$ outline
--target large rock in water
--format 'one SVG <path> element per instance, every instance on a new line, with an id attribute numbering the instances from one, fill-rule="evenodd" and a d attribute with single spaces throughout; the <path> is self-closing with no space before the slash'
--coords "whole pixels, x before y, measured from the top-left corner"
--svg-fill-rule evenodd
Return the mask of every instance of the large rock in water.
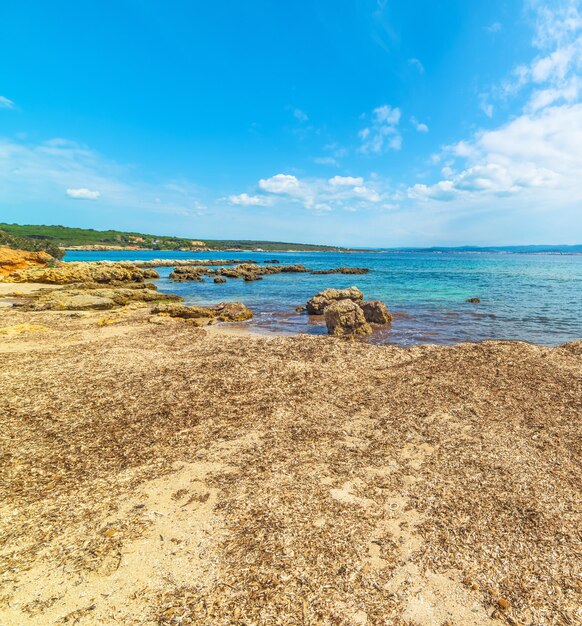
<path id="1" fill-rule="evenodd" d="M 338 336 L 359 336 L 371 334 L 372 330 L 366 320 L 363 312 L 360 306 L 354 301 L 347 299 L 335 301 L 325 308 L 324 315 L 329 335 L 330 334 Z"/>
<path id="2" fill-rule="evenodd" d="M 190 306 L 180 304 L 166 303 L 160 303 L 153 308 L 152 313 L 157 314 L 161 314 L 191 320 L 207 320 L 207 324 L 216 321 L 234 322 L 243 321 L 252 318 L 253 315 L 250 309 L 240 302 L 225 302 L 210 307 Z"/>
<path id="3" fill-rule="evenodd" d="M 245 304 L 238 302 L 226 302 L 208 308 L 216 313 L 219 320 L 227 322 L 233 322 L 244 321 L 252 318 L 253 316 L 252 312 Z"/>
<path id="4" fill-rule="evenodd" d="M 389 324 L 392 320 L 392 315 L 388 310 L 385 304 L 377 300 L 362 302 L 360 305 L 363 311 L 366 321 L 370 323 L 381 324 Z"/>
<path id="5" fill-rule="evenodd" d="M 312 315 L 323 315 L 325 308 L 335 301 L 344 300 L 350 300 L 354 302 L 361 302 L 363 298 L 363 294 L 357 287 L 352 287 L 345 289 L 327 289 L 317 294 L 307 302 L 306 307 L 308 313 Z"/>

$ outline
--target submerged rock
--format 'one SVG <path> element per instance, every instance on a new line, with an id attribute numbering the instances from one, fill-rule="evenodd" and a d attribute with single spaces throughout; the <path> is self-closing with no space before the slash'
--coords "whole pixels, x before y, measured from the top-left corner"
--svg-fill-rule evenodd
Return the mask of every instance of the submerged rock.
<path id="1" fill-rule="evenodd" d="M 221 276 L 216 276 L 218 277 L 215 277 L 213 282 L 217 284 L 222 284 L 227 282 L 226 278 L 225 278 Z"/>
<path id="2" fill-rule="evenodd" d="M 307 302 L 306 307 L 308 313 L 312 315 L 323 315 L 325 308 L 335 301 L 347 299 L 356 302 L 361 302 L 363 298 L 363 293 L 356 287 L 351 287 L 346 289 L 327 289 L 317 294 Z"/>
<path id="3" fill-rule="evenodd" d="M 324 315 L 329 335 L 330 334 L 338 336 L 361 336 L 370 334 L 372 330 L 370 326 L 366 321 L 363 310 L 357 303 L 350 299 L 344 299 L 335 301 L 325 308 Z"/>
<path id="4" fill-rule="evenodd" d="M 232 322 L 244 321 L 252 318 L 253 316 L 252 311 L 247 306 L 240 302 L 228 302 L 224 303 L 220 303 L 208 308 L 215 312 L 217 316 L 221 321 Z"/>
<path id="5" fill-rule="evenodd" d="M 392 320 L 392 315 L 388 310 L 386 306 L 383 302 L 376 300 L 367 301 L 360 304 L 367 322 L 377 324 L 389 324 Z"/>
<path id="6" fill-rule="evenodd" d="M 481 302 L 480 298 L 476 297 L 473 297 L 466 299 L 467 304 L 468 303 L 477 304 Z"/>
<path id="7" fill-rule="evenodd" d="M 184 267 L 175 267 L 173 272 L 170 273 L 169 278 L 175 282 L 196 281 L 203 282 L 202 275 L 207 275 L 213 272 L 207 268 L 198 266 L 186 266 Z"/>

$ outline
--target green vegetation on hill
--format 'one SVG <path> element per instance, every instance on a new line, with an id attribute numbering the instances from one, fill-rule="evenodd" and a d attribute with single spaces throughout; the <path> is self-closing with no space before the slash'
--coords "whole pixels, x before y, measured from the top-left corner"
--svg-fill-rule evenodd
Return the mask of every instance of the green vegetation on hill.
<path id="1" fill-rule="evenodd" d="M 14 249 L 38 252 L 43 251 L 58 259 L 62 258 L 64 256 L 64 252 L 58 245 L 51 241 L 11 235 L 4 230 L 0 228 L 0 248 L 2 246 Z"/>
<path id="2" fill-rule="evenodd" d="M 304 244 L 262 241 L 240 240 L 217 240 L 191 239 L 167 236 L 161 236 L 132 232 L 126 232 L 111 230 L 105 231 L 57 226 L 5 224 L 0 224 L 0 230 L 13 237 L 25 238 L 44 246 L 49 245 L 65 247 L 90 246 L 135 246 L 141 248 L 163 250 L 194 249 L 204 247 L 219 250 L 227 249 L 277 251 L 291 250 L 302 251 L 331 251 L 341 249 L 336 247 Z"/>

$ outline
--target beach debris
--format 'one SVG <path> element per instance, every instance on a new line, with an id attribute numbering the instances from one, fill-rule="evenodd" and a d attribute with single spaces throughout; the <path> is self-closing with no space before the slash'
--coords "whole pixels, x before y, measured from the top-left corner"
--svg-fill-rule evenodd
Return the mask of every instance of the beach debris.
<path id="1" fill-rule="evenodd" d="M 366 335 L 371 334 L 372 330 L 370 326 L 366 321 L 362 308 L 355 302 L 349 299 L 344 299 L 335 301 L 325 308 L 324 313 L 326 323 L 329 334 L 340 336 L 347 336 Z"/>
<path id="2" fill-rule="evenodd" d="M 363 299 L 363 293 L 356 287 L 351 287 L 347 289 L 327 289 L 317 294 L 306 303 L 307 312 L 312 315 L 322 315 L 325 308 L 335 301 L 347 299 L 356 302 L 361 302 Z"/>
<path id="3" fill-rule="evenodd" d="M 473 297 L 466 299 L 465 302 L 475 304 L 477 304 L 481 302 L 480 298 L 476 297 Z"/>
<path id="4" fill-rule="evenodd" d="M 389 324 L 392 320 L 392 315 L 388 310 L 385 304 L 378 300 L 364 301 L 360 305 L 364 313 L 365 318 L 367 322 L 377 324 Z"/>

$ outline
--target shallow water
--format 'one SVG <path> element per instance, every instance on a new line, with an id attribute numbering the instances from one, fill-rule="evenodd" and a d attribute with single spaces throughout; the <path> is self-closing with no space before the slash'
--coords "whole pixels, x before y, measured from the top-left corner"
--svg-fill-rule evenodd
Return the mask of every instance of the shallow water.
<path id="1" fill-rule="evenodd" d="M 324 269 L 345 266 L 370 268 L 368 275 L 275 274 L 253 283 L 231 278 L 226 284 L 214 284 L 211 279 L 204 282 L 174 283 L 167 278 L 172 268 L 159 268 L 158 289 L 182 295 L 188 304 L 209 304 L 227 300 L 240 300 L 254 310 L 255 318 L 248 324 L 267 332 L 324 334 L 326 330 L 322 319 L 295 313 L 294 308 L 327 287 L 342 288 L 354 285 L 362 290 L 366 299 L 381 299 L 395 315 L 390 329 L 375 332 L 371 340 L 376 343 L 407 345 L 422 343 L 448 344 L 489 339 L 515 339 L 550 345 L 582 338 L 582 255 L 473 253 L 417 253 L 369 252 L 347 253 L 283 253 L 123 251 L 91 252 L 67 252 L 65 261 L 170 259 L 185 258 L 212 259 L 279 259 L 282 264 L 302 263 L 310 269 Z M 469 304 L 464 301 L 473 296 L 481 298 L 481 304 Z"/>

